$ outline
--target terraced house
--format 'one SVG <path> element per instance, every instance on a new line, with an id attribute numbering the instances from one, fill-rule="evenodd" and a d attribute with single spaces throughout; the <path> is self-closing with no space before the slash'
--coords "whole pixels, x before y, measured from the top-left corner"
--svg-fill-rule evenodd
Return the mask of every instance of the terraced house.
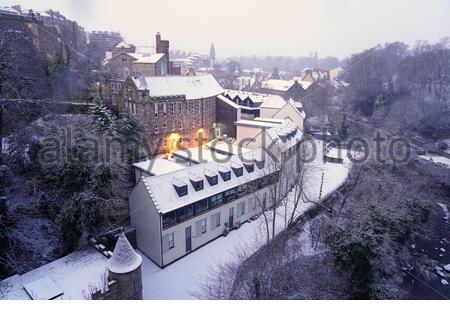
<path id="1" fill-rule="evenodd" d="M 138 248 L 159 266 L 164 267 L 219 237 L 228 233 L 272 206 L 291 189 L 294 181 L 298 162 L 297 152 L 303 132 L 289 119 L 274 122 L 258 134 L 266 138 L 256 140 L 254 145 L 245 150 L 236 145 L 214 140 L 209 144 L 163 156 L 134 165 L 137 172 L 137 183 L 130 195 L 130 211 L 131 223 L 136 229 Z M 290 173 L 283 174 L 284 169 Z M 271 150 L 265 150 L 270 145 Z"/>

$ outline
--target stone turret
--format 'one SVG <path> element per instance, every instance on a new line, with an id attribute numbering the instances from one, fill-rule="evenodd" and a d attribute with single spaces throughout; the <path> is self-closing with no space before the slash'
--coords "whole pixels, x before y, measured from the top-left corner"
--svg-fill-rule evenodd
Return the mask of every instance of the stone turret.
<path id="1" fill-rule="evenodd" d="M 142 299 L 142 282 L 141 271 L 142 257 L 136 253 L 123 232 L 119 235 L 112 257 L 107 262 L 107 267 L 109 274 L 109 279 L 117 282 L 118 292 L 118 299 L 127 300 L 138 300 Z"/>

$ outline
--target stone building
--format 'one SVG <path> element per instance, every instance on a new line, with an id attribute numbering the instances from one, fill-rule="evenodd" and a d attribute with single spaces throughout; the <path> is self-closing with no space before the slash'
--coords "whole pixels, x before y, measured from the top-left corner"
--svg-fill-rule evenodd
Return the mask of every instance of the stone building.
<path id="1" fill-rule="evenodd" d="M 161 40 L 161 36 L 159 32 L 156 35 L 156 52 L 137 52 L 136 47 L 123 41 L 122 41 L 111 48 L 110 57 L 106 59 L 102 62 L 102 68 L 108 73 L 110 78 L 116 78 L 124 80 L 129 76 L 136 77 L 144 77 L 165 76 L 171 74 L 179 74 L 178 68 L 174 68 L 173 63 L 169 61 L 169 52 L 170 48 L 168 40 Z"/>
<path id="2" fill-rule="evenodd" d="M 167 75 L 167 57 L 163 54 L 155 54 L 147 55 L 139 53 L 131 52 L 130 49 L 121 52 L 116 49 L 112 51 L 117 53 L 103 63 L 103 69 L 108 73 L 111 78 L 125 79 L 129 76 L 142 76 L 146 77 L 161 76 Z"/>
<path id="3" fill-rule="evenodd" d="M 106 266 L 108 273 L 106 290 L 100 290 L 92 294 L 92 300 L 142 300 L 142 277 L 141 273 L 142 257 L 136 253 L 123 232 L 122 231 L 118 238 L 112 257 L 107 261 Z"/>
<path id="4" fill-rule="evenodd" d="M 175 74 L 173 69 L 173 64 L 170 60 L 170 54 L 169 56 L 170 50 L 170 42 L 167 40 L 162 40 L 159 32 L 157 32 L 156 37 L 156 53 L 159 54 L 164 54 L 166 57 L 166 69 L 168 74 Z"/>
<path id="5" fill-rule="evenodd" d="M 214 135 L 214 127 L 216 120 L 216 96 L 221 94 L 223 90 L 212 75 L 199 76 L 139 77 L 130 77 L 123 81 L 110 82 L 108 89 L 108 102 L 117 113 L 128 113 L 135 114 L 143 127 L 145 136 L 149 147 L 154 154 L 165 153 L 180 147 L 194 146 L 209 141 Z"/>
<path id="6" fill-rule="evenodd" d="M 100 64 L 100 62 L 106 58 L 106 52 L 111 50 L 115 46 L 123 41 L 121 34 L 116 32 L 100 31 L 94 31 L 89 33 L 88 54 L 91 59 Z"/>

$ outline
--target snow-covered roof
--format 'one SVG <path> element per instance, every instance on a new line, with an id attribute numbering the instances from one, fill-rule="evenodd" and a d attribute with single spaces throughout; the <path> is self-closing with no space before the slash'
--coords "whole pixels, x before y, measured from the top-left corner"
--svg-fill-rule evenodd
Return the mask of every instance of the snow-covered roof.
<path id="1" fill-rule="evenodd" d="M 135 61 L 132 63 L 147 63 L 152 64 L 156 63 L 165 56 L 163 55 L 165 54 L 153 54 L 149 56 L 144 55 L 140 57 Z"/>
<path id="2" fill-rule="evenodd" d="M 236 155 L 249 152 L 251 150 L 230 142 L 214 140 L 212 141 L 205 146 L 209 147 L 212 150 L 216 151 L 219 153 L 224 153 L 232 155 Z"/>
<path id="3" fill-rule="evenodd" d="M 176 171 L 184 168 L 186 166 L 176 162 L 166 159 L 163 157 L 158 157 L 153 159 L 143 161 L 133 164 L 133 166 L 152 175 L 159 175 L 168 173 Z"/>
<path id="4" fill-rule="evenodd" d="M 264 81 L 261 86 L 261 88 L 279 91 L 287 91 L 294 85 L 295 81 L 293 80 L 282 80 L 274 79 L 271 79 Z"/>
<path id="5" fill-rule="evenodd" d="M 260 107 L 263 108 L 279 109 L 285 106 L 287 102 L 285 99 L 277 95 L 270 95 L 269 98 L 264 101 Z"/>
<path id="6" fill-rule="evenodd" d="M 232 101 L 233 100 L 228 99 L 222 95 L 217 95 L 218 99 L 222 101 L 232 107 L 237 110 L 242 108 L 240 107 L 242 106 L 240 106 Z"/>
<path id="7" fill-rule="evenodd" d="M 266 175 L 274 170 L 270 157 L 266 152 L 261 149 L 258 149 L 239 155 L 228 156 L 229 161 L 213 161 L 190 166 L 182 170 L 168 174 L 158 176 L 144 177 L 141 179 L 147 189 L 158 211 L 163 214 L 185 206 L 213 195 L 252 181 Z M 263 157 L 264 152 L 264 166 L 260 170 L 256 164 L 253 172 L 249 172 L 244 168 L 243 175 L 239 177 L 234 174 L 231 168 L 232 163 L 243 166 L 243 163 L 240 158 L 246 163 L 254 163 L 255 160 L 260 162 Z M 204 179 L 204 189 L 197 191 L 195 190 L 190 181 L 192 176 L 200 177 Z M 210 186 L 205 177 L 205 173 L 212 173 L 218 174 L 218 184 Z M 175 182 L 181 185 L 186 185 L 188 189 L 188 195 L 180 197 L 174 187 Z M 231 172 L 231 177 L 229 181 L 224 181 L 218 172 L 224 170 Z"/>
<path id="8" fill-rule="evenodd" d="M 51 279 L 59 289 L 63 291 L 63 299 L 83 299 L 83 290 L 88 290 L 89 284 L 98 285 L 106 271 L 106 267 L 107 258 L 95 249 L 91 247 L 74 252 L 62 258 L 21 275 L 15 275 L 0 281 L 0 300 L 4 299 L 13 300 L 26 300 L 31 298 L 24 289 L 25 286 L 43 278 L 47 277 Z"/>
<path id="9" fill-rule="evenodd" d="M 216 153 L 215 159 L 207 160 L 207 162 L 190 166 L 172 173 L 157 176 L 143 177 L 142 181 L 147 189 L 158 211 L 163 214 L 174 210 L 224 191 L 252 181 L 270 173 L 275 169 L 274 162 L 263 148 L 258 148 L 249 152 L 247 148 L 241 151 L 235 149 L 236 154 L 225 156 L 226 155 Z M 244 122 L 255 123 L 266 128 L 266 132 L 269 138 L 273 140 L 278 147 L 282 150 L 292 147 L 296 143 L 302 138 L 302 131 L 288 118 L 281 123 L 271 123 L 267 121 L 240 120 Z M 216 174 L 222 170 L 231 171 L 231 179 L 227 181 L 223 180 L 221 175 L 218 175 L 218 184 L 212 186 L 206 181 L 205 174 L 211 172 Z M 255 161 L 260 161 L 264 158 L 265 160 L 262 167 L 254 166 L 253 172 L 249 172 L 244 168 L 242 176 L 236 176 L 231 168 L 237 166 L 243 167 L 246 164 L 255 164 Z M 196 191 L 191 183 L 192 177 L 199 177 L 204 179 L 204 189 Z M 182 186 L 187 186 L 189 193 L 185 196 L 179 196 L 173 185 Z M 196 148 L 203 151 L 209 146 Z M 192 152 L 192 158 L 197 156 Z M 195 152 L 198 155 L 200 151 Z"/>
<path id="10" fill-rule="evenodd" d="M 120 43 L 115 46 L 115 48 L 120 49 L 127 49 L 131 48 L 131 45 L 130 45 L 124 41 L 121 41 Z"/>
<path id="11" fill-rule="evenodd" d="M 243 101 L 248 98 L 250 98 L 253 102 L 254 103 L 261 103 L 268 99 L 271 95 L 270 94 L 266 94 L 250 92 L 237 90 L 225 90 L 224 94 L 227 94 L 232 100 L 236 98 L 237 96 Z"/>
<path id="12" fill-rule="evenodd" d="M 212 150 L 206 146 L 198 146 L 200 147 L 195 147 L 178 150 L 173 152 L 173 156 L 177 158 L 187 160 L 196 163 L 204 163 L 219 160 L 219 161 L 228 159 L 226 158 L 228 157 Z"/>
<path id="13" fill-rule="evenodd" d="M 135 270 L 141 265 L 142 261 L 142 257 L 136 253 L 126 237 L 123 232 L 119 236 L 112 256 L 107 262 L 107 266 L 108 270 L 114 273 L 127 273 Z"/>
<path id="14" fill-rule="evenodd" d="M 151 97 L 173 96 L 180 95 L 185 95 L 187 100 L 197 99 L 216 96 L 220 94 L 224 91 L 223 89 L 213 76 L 208 74 L 209 75 L 189 76 L 175 76 L 153 77 L 134 77 L 132 78 L 139 91 L 140 90 L 148 90 Z"/>

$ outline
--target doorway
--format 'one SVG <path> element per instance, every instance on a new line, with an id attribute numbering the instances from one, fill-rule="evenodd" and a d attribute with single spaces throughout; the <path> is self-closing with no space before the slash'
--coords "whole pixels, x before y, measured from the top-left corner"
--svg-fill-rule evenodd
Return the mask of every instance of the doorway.
<path id="1" fill-rule="evenodd" d="M 190 252 L 192 249 L 192 237 L 191 226 L 189 226 L 185 228 L 185 242 L 186 252 Z"/>

